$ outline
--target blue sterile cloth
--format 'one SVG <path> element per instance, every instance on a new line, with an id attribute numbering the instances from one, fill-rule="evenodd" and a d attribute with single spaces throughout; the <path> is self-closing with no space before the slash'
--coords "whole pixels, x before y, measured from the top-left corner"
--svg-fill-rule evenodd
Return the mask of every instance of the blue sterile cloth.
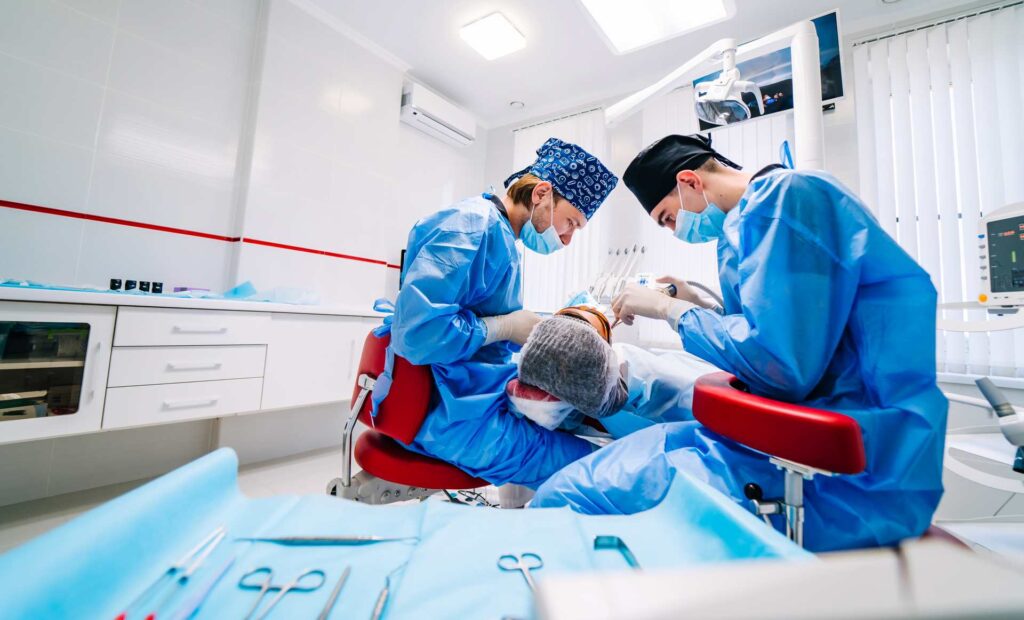
<path id="1" fill-rule="evenodd" d="M 0 618 L 115 617 L 126 605 L 215 528 L 224 524 L 229 534 L 185 586 L 177 589 L 163 615 L 169 618 L 235 558 L 194 617 L 201 618 L 237 617 L 245 613 L 257 599 L 259 591 L 239 589 L 239 579 L 250 569 L 266 565 L 274 569 L 274 583 L 284 583 L 312 567 L 325 571 L 325 583 L 318 591 L 289 593 L 272 612 L 273 618 L 316 617 L 346 566 L 351 570 L 331 617 L 369 617 L 384 583 L 390 579 L 391 593 L 384 618 L 488 618 L 532 615 L 532 596 L 520 573 L 499 571 L 496 561 L 501 554 L 532 552 L 543 557 L 544 567 L 532 573 L 538 582 L 559 573 L 626 569 L 626 563 L 616 551 L 592 549 L 596 535 L 621 536 L 644 568 L 678 567 L 747 558 L 811 559 L 808 554 L 703 483 L 678 474 L 663 502 L 651 510 L 628 516 L 585 516 L 563 509 L 500 511 L 435 502 L 379 507 L 323 496 L 247 499 L 237 490 L 236 478 L 237 459 L 230 449 L 221 449 L 100 507 L 0 557 L 0 583 L 5 584 Z M 235 540 L 244 537 L 373 535 L 412 539 L 357 546 L 298 547 Z"/>

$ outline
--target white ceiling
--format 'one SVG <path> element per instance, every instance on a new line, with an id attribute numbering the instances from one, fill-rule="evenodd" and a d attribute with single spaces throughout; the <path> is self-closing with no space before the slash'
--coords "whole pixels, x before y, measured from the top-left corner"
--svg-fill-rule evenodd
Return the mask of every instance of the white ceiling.
<path id="1" fill-rule="evenodd" d="M 608 47 L 578 0 L 311 0 L 316 5 L 410 67 L 410 74 L 476 114 L 481 123 L 491 127 L 521 122 L 630 93 L 658 79 L 721 37 L 731 36 L 741 42 L 754 39 L 796 21 L 839 8 L 841 33 L 845 36 L 979 4 L 976 0 L 901 0 L 891 5 L 878 0 L 735 0 L 737 15 L 725 22 L 618 57 Z M 463 25 L 497 10 L 505 14 L 527 38 L 527 48 L 493 61 L 484 60 L 459 37 L 458 30 Z M 513 100 L 524 101 L 525 109 L 515 110 L 508 105 Z"/>

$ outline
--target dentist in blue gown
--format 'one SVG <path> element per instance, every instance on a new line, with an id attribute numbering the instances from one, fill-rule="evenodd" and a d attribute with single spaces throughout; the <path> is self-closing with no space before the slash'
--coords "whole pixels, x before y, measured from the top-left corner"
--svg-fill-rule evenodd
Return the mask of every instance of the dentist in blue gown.
<path id="1" fill-rule="evenodd" d="M 859 475 L 817 476 L 805 485 L 805 546 L 816 551 L 887 545 L 924 533 L 942 494 L 941 473 L 947 402 L 935 384 L 936 293 L 928 274 L 888 235 L 858 198 L 826 172 L 785 169 L 775 164 L 750 175 L 712 149 L 708 137 L 671 135 L 654 143 L 636 157 L 622 178 L 648 214 L 685 243 L 716 241 L 724 308 L 712 307 L 678 278 L 676 299 L 641 287 L 630 287 L 612 302 L 615 313 L 629 324 L 636 315 L 665 320 L 681 339 L 685 351 L 740 378 L 755 394 L 849 415 L 861 426 L 867 458 L 867 469 Z M 753 505 L 743 495 L 744 483 L 757 482 L 769 497 L 782 497 L 783 475 L 763 455 L 709 431 L 693 420 L 656 425 L 634 433 L 560 471 L 539 489 L 532 506 L 570 506 L 576 511 L 595 514 L 634 513 L 654 506 L 663 496 L 679 471 L 707 482 L 748 509 Z"/>
<path id="2" fill-rule="evenodd" d="M 498 485 L 511 482 L 533 488 L 566 465 L 594 451 L 593 444 L 569 434 L 550 431 L 510 412 L 504 386 L 518 373 L 511 359 L 540 318 L 522 307 L 522 267 L 515 243 L 518 238 L 529 251 L 545 255 L 564 248 L 600 207 L 619 180 L 598 159 L 576 145 L 552 138 L 540 146 L 535 163 L 507 179 L 505 196 L 476 195 L 416 222 L 409 236 L 403 283 L 395 304 L 391 345 L 393 352 L 415 364 L 430 364 L 436 385 L 429 414 L 410 449 L 456 465 L 464 471 Z"/>

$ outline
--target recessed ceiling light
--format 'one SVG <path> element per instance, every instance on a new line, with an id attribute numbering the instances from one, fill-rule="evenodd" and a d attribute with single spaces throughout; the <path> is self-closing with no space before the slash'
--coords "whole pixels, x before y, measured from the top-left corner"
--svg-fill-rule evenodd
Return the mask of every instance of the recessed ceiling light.
<path id="1" fill-rule="evenodd" d="M 631 0 L 627 2 L 620 0 L 580 0 L 582 5 L 595 21 L 609 44 L 615 53 L 622 54 L 731 18 L 736 14 L 733 0 Z"/>
<path id="2" fill-rule="evenodd" d="M 515 100 L 516 101 L 511 101 L 510 100 L 509 105 L 511 108 L 519 110 L 524 108 L 525 107 L 525 103 L 521 101 Z"/>
<path id="3" fill-rule="evenodd" d="M 493 60 L 516 51 L 525 47 L 525 38 L 502 13 L 495 12 L 460 28 L 460 37 L 487 60 Z"/>

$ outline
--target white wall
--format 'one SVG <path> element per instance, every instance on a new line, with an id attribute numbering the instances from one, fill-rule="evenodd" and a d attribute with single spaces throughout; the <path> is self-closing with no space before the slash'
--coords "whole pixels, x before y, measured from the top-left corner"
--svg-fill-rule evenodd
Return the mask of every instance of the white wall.
<path id="1" fill-rule="evenodd" d="M 310 289 L 324 302 L 369 307 L 374 298 L 397 290 L 398 270 L 383 265 L 327 255 L 327 251 L 396 265 L 414 220 L 483 188 L 486 131 L 471 148 L 452 147 L 399 123 L 399 106 L 404 69 L 353 42 L 338 24 L 323 23 L 289 0 L 0 0 L 0 200 L 207 233 L 227 238 L 246 237 L 314 250 L 307 252 L 196 237 L 0 207 L 0 277 L 104 288 L 110 277 L 134 278 L 222 290 L 248 278 L 261 290 L 282 286 Z M 0 452 L 0 504 L 159 475 L 221 445 L 234 446 L 246 463 L 340 443 L 341 405 L 331 405 L 228 419 L 125 430 L 5 446 Z"/>
<path id="2" fill-rule="evenodd" d="M 466 148 L 448 146 L 398 122 L 404 72 L 287 0 L 271 0 L 256 107 L 251 177 L 244 213 L 242 236 L 398 265 L 410 226 L 421 217 L 460 198 L 482 190 L 485 131 L 476 145 Z M 371 306 L 373 299 L 395 290 L 398 270 L 383 265 L 322 254 L 290 252 L 243 243 L 240 249 L 238 280 L 252 279 L 259 287 L 291 286 L 318 290 L 324 302 Z"/>
<path id="3" fill-rule="evenodd" d="M 289 0 L 179 0 L 0 0 L 0 178 L 0 200 L 215 235 L 214 239 L 0 207 L 0 277 L 103 288 L 111 277 L 163 281 L 166 288 L 187 284 L 219 291 L 249 279 L 262 291 L 282 286 L 308 290 L 325 303 L 366 304 L 397 287 L 397 266 L 410 224 L 426 213 L 483 188 L 485 131 L 475 147 L 451 147 L 398 123 L 404 69 L 352 41 L 338 24 L 326 24 Z M 240 237 L 304 248 L 306 252 L 230 240 Z"/>
<path id="4" fill-rule="evenodd" d="M 211 3 L 99 0 L 93 2 L 38 0 L 0 0 L 0 162 L 0 199 L 227 236 L 231 234 L 235 168 L 258 5 L 245 0 Z M 115 275 L 221 289 L 225 286 L 230 243 L 0 208 L 0 276 L 82 285 L 102 285 Z"/>

